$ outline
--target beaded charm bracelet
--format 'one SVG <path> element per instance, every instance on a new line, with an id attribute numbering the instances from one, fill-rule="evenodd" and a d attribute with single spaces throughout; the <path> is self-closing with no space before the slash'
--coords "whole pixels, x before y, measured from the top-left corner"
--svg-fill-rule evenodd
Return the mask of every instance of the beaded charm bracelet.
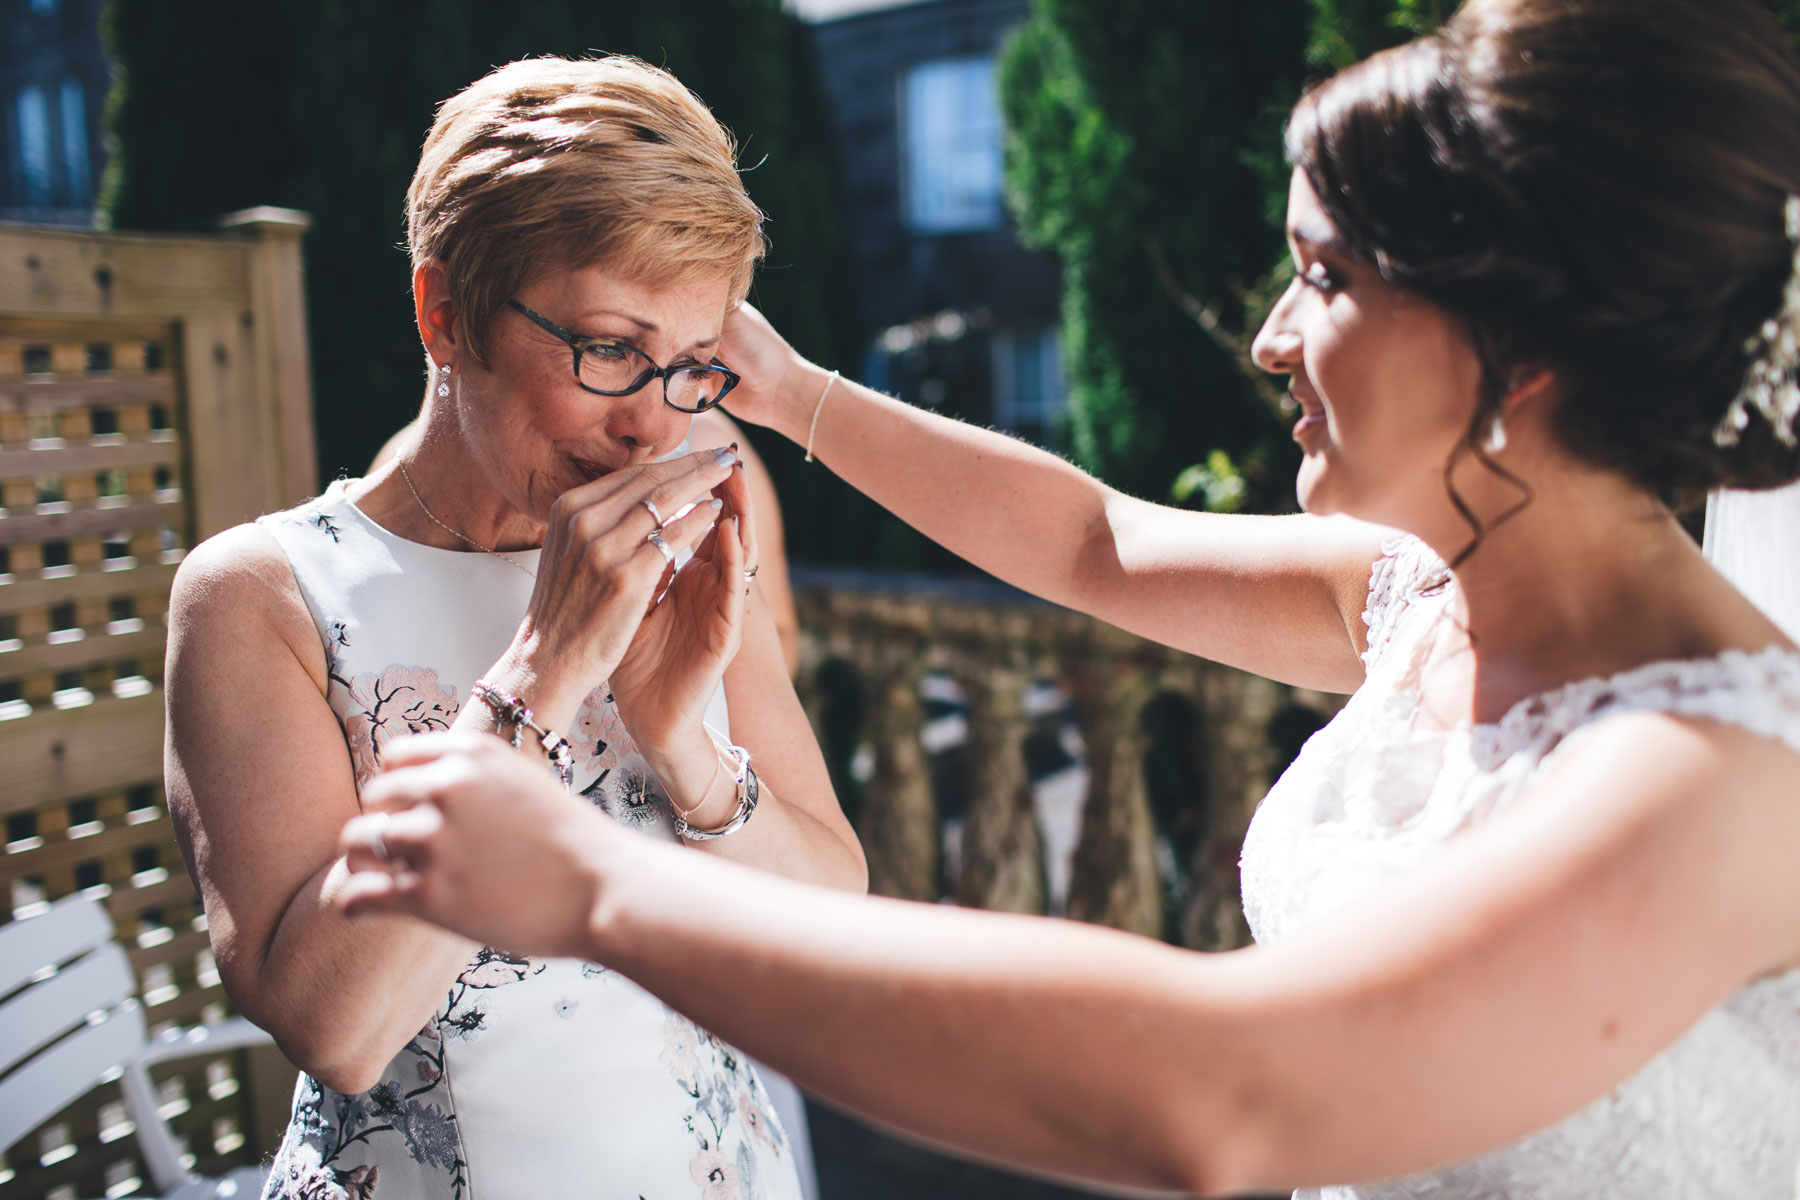
<path id="1" fill-rule="evenodd" d="M 477 680 L 472 687 L 472 694 L 487 705 L 500 723 L 512 725 L 511 743 L 514 749 L 522 749 L 523 733 L 527 728 L 537 737 L 555 773 L 566 789 L 572 790 L 573 772 L 573 748 L 566 737 L 537 723 L 531 708 L 519 698 L 495 688 L 485 680 Z"/>

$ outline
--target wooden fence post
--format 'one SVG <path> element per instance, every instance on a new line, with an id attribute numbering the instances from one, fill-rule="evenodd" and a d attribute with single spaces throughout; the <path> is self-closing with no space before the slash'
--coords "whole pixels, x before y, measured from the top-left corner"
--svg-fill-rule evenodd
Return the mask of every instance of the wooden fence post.
<path id="1" fill-rule="evenodd" d="M 306 316 L 302 237 L 313 222 L 309 214 L 290 209 L 262 205 L 220 217 L 221 229 L 241 231 L 255 239 L 250 259 L 250 287 L 259 372 L 257 393 L 270 398 L 276 441 L 280 496 L 287 502 L 302 500 L 317 491 L 317 457 L 312 415 L 312 385 Z"/>

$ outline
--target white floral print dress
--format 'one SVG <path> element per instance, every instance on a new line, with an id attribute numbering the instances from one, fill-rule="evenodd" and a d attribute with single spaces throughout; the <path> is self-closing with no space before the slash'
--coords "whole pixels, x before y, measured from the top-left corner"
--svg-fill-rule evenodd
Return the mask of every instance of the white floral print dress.
<path id="1" fill-rule="evenodd" d="M 1497 723 L 1432 733 L 1411 728 L 1421 668 L 1434 630 L 1451 600 L 1444 564 L 1421 541 L 1406 537 L 1390 543 L 1374 570 L 1368 607 L 1367 681 L 1332 722 L 1311 739 L 1256 812 L 1241 853 L 1245 912 L 1258 942 L 1274 943 L 1336 910 L 1433 853 L 1456 833 L 1494 816 L 1539 777 L 1561 743 L 1579 728 L 1617 712 L 1658 711 L 1730 722 L 1800 751 L 1800 655 L 1778 648 L 1698 660 L 1649 664 L 1611 677 L 1580 681 L 1522 701 Z M 1641 1070 L 1581 1110 L 1511 1146 L 1463 1163 L 1400 1179 L 1297 1193 L 1297 1200 L 1785 1200 L 1800 1195 L 1800 969 L 1752 982 L 1711 1012 Z"/>
<path id="2" fill-rule="evenodd" d="M 562 1196 L 654 1200 L 799 1200 L 793 1148 L 755 1068 L 742 1056 L 622 977 L 593 964 L 560 959 L 521 959 L 484 948 L 471 960 L 430 1020 L 390 1063 L 375 1088 L 355 1097 L 334 1093 L 302 1074 L 289 1127 L 273 1162 L 265 1194 L 269 1200 L 543 1200 Z M 316 500 L 260 521 L 283 548 L 327 649 L 330 692 L 359 788 L 373 775 L 391 739 L 450 725 L 476 679 L 504 652 L 525 610 L 533 580 L 497 557 L 437 549 L 393 536 L 351 504 L 340 480 Z M 601 685 L 590 695 L 570 735 L 577 749 L 575 786 L 614 817 L 652 837 L 674 838 L 666 803 Z M 511 556 L 535 568 L 536 550 Z"/>

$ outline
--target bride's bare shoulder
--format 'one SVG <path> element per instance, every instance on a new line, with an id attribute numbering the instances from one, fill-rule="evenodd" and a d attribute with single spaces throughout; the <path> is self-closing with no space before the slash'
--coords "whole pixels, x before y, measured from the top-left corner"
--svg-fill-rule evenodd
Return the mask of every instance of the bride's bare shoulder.
<path id="1" fill-rule="evenodd" d="M 1523 803 L 1546 802 L 1558 820 L 1621 829 L 1615 852 L 1654 865 L 1648 873 L 1676 892 L 1686 880 L 1696 906 L 1731 926 L 1730 939 L 1755 944 L 1759 970 L 1800 965 L 1800 877 L 1791 866 L 1800 849 L 1800 804 L 1795 803 L 1793 781 L 1800 767 L 1800 685 L 1780 695 L 1757 688 L 1715 697 L 1716 703 L 1671 710 L 1649 708 L 1606 716 L 1571 735 L 1547 764 L 1541 784 Z M 1725 934 L 1719 924 L 1711 924 L 1714 936 Z"/>

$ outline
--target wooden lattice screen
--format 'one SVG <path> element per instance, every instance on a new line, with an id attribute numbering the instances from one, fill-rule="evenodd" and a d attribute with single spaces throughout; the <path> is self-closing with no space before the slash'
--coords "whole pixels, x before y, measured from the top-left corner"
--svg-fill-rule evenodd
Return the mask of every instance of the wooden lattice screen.
<path id="1" fill-rule="evenodd" d="M 162 790 L 163 660 L 169 587 L 184 550 L 214 532 L 313 493 L 315 479 L 300 270 L 301 214 L 265 209 L 227 217 L 228 233 L 208 238 L 155 238 L 0 225 L 0 816 L 5 822 L 0 923 L 77 891 L 104 896 L 139 977 L 139 994 L 151 1028 L 218 1020 L 227 1010 L 199 905 L 172 838 Z M 260 1156 L 284 1085 L 278 1055 L 258 1053 L 182 1062 L 156 1074 L 165 1114 L 206 1174 Z M 116 1087 L 102 1085 L 0 1158 L 0 1198 L 130 1196 L 142 1174 Z"/>

